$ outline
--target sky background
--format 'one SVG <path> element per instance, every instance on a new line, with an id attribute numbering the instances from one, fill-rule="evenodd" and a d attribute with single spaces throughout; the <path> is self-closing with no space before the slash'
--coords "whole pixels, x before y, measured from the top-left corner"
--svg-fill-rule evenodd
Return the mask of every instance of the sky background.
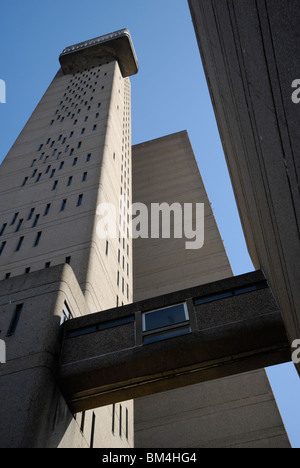
<path id="1" fill-rule="evenodd" d="M 1 0 L 1 23 L 0 78 L 6 82 L 7 91 L 6 104 L 0 104 L 0 164 L 8 152 L 59 68 L 58 58 L 63 49 L 70 45 L 125 28 L 130 30 L 140 66 L 139 74 L 131 78 L 132 88 L 132 125 L 133 145 L 183 130 L 187 130 L 214 213 L 234 274 L 238 275 L 254 270 L 247 252 L 225 160 L 203 70 L 187 0 L 88 0 L 84 2 L 77 0 Z M 291 363 L 266 369 L 293 448 L 300 448 L 299 411 L 300 380 Z"/>

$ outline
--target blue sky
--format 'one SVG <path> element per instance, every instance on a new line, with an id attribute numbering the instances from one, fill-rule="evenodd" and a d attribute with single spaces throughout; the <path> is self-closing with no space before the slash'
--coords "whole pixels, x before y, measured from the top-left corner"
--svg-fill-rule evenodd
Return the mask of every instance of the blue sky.
<path id="1" fill-rule="evenodd" d="M 133 145 L 183 130 L 187 130 L 195 153 L 202 177 L 235 275 L 252 271 L 253 267 L 247 252 L 225 160 L 210 99 L 188 6 L 187 0 L 88 0 L 84 2 L 77 0 L 12 0 L 1 0 L 1 24 L 0 79 L 5 80 L 7 88 L 7 104 L 0 104 L 0 163 L 4 158 L 52 80 L 59 66 L 58 56 L 66 46 L 127 27 L 130 30 L 138 58 L 140 69 L 139 73 L 131 78 L 132 88 L 132 111 Z M 291 363 L 269 369 L 268 374 L 280 410 L 293 447 L 300 448 L 300 432 L 297 426 L 300 419 L 299 397 L 300 393 L 300 381 Z"/>

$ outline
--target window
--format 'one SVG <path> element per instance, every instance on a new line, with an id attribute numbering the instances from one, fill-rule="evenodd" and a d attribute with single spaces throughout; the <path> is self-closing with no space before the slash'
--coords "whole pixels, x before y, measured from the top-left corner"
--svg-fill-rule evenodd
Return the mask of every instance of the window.
<path id="1" fill-rule="evenodd" d="M 71 261 L 71 256 L 69 256 L 65 258 L 65 263 L 70 265 Z"/>
<path id="2" fill-rule="evenodd" d="M 93 131 L 95 131 L 97 129 L 97 125 L 95 124 L 93 127 Z"/>
<path id="3" fill-rule="evenodd" d="M 71 186 L 73 177 L 71 175 L 68 180 L 67 186 Z"/>
<path id="4" fill-rule="evenodd" d="M 87 179 L 87 173 L 86 171 L 83 175 L 82 181 L 85 182 Z"/>
<path id="5" fill-rule="evenodd" d="M 23 180 L 22 186 L 25 186 L 28 180 L 28 177 L 25 177 L 24 182 Z"/>
<path id="6" fill-rule="evenodd" d="M 89 162 L 91 159 L 91 154 L 88 154 L 87 157 L 86 162 Z"/>
<path id="7" fill-rule="evenodd" d="M 37 169 L 34 169 L 33 173 L 32 174 L 31 178 L 35 177 L 36 173 L 37 173 Z"/>
<path id="8" fill-rule="evenodd" d="M 29 274 L 30 272 L 30 267 L 27 267 L 25 270 L 25 274 Z"/>
<path id="9" fill-rule="evenodd" d="M 34 247 L 38 246 L 41 238 L 42 232 L 38 232 L 36 238 L 34 245 Z"/>
<path id="10" fill-rule="evenodd" d="M 56 180 L 53 185 L 52 190 L 55 190 L 57 188 L 58 182 L 57 180 Z"/>
<path id="11" fill-rule="evenodd" d="M 62 169 L 64 165 L 64 161 L 63 160 L 60 164 L 59 169 L 60 171 Z"/>
<path id="12" fill-rule="evenodd" d="M 67 303 L 65 301 L 64 304 L 61 317 L 60 324 L 61 325 L 67 321 L 73 318 L 70 310 Z"/>
<path id="13" fill-rule="evenodd" d="M 142 321 L 143 343 L 147 344 L 191 333 L 187 308 L 186 304 L 184 303 L 165 308 L 147 312 L 142 314 Z"/>
<path id="14" fill-rule="evenodd" d="M 64 211 L 66 206 L 67 201 L 68 200 L 64 199 L 61 206 L 61 211 Z"/>
<path id="15" fill-rule="evenodd" d="M 78 161 L 78 158 L 74 158 L 73 162 L 73 166 L 76 166 Z"/>
<path id="16" fill-rule="evenodd" d="M 22 225 L 23 221 L 23 219 L 20 219 L 19 221 L 15 232 L 18 232 L 20 229 Z"/>
<path id="17" fill-rule="evenodd" d="M 47 216 L 49 212 L 51 205 L 52 204 L 47 204 L 44 214 L 44 216 Z"/>
<path id="18" fill-rule="evenodd" d="M 39 173 L 37 178 L 36 181 L 37 182 L 39 182 L 41 178 L 42 174 L 43 173 Z"/>
<path id="19" fill-rule="evenodd" d="M 77 203 L 77 207 L 81 206 L 82 204 L 83 195 L 81 195 L 83 194 L 79 195 Z"/>
<path id="20" fill-rule="evenodd" d="M 18 242 L 17 246 L 16 251 L 19 251 L 21 249 L 24 239 L 24 237 L 21 237 Z"/>
<path id="21" fill-rule="evenodd" d="M 13 314 L 12 320 L 9 327 L 7 334 L 8 337 L 14 335 L 16 331 L 17 327 L 21 314 L 23 308 L 23 304 L 18 304 L 15 309 L 14 316 Z"/>
<path id="22" fill-rule="evenodd" d="M 7 225 L 7 223 L 4 223 L 2 227 L 0 232 L 0 236 L 2 236 L 3 235 Z"/>
<path id="23" fill-rule="evenodd" d="M 4 248 L 5 248 L 6 242 L 5 241 L 3 242 L 2 243 L 0 247 L 0 257 L 2 255 Z"/>
<path id="24" fill-rule="evenodd" d="M 109 244 L 107 240 L 106 242 L 106 246 L 105 253 L 107 257 L 108 254 Z"/>
<path id="25" fill-rule="evenodd" d="M 31 220 L 35 210 L 35 208 L 31 208 L 28 218 L 28 220 Z"/>
<path id="26" fill-rule="evenodd" d="M 50 268 L 51 264 L 51 262 L 47 262 L 46 261 L 45 266 L 46 269 Z"/>
<path id="27" fill-rule="evenodd" d="M 55 174 L 55 169 L 53 169 L 51 173 L 50 178 L 53 178 Z"/>
<path id="28" fill-rule="evenodd" d="M 38 213 L 36 216 L 32 227 L 36 227 L 38 223 L 40 215 Z"/>

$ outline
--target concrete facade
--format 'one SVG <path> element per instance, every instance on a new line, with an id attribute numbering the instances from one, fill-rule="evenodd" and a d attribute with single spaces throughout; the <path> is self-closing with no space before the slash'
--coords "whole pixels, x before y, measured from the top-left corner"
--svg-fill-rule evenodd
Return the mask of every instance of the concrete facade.
<path id="1" fill-rule="evenodd" d="M 299 307 L 300 303 L 299 283 L 300 279 L 300 239 L 299 154 L 300 150 L 298 132 L 300 113 L 297 86 L 299 78 L 299 33 L 300 10 L 298 0 L 264 0 L 241 2 L 237 0 L 189 0 L 190 8 L 209 89 L 249 253 L 256 269 L 263 269 L 273 289 L 281 308 L 290 340 L 298 339 L 300 335 Z"/>
<path id="2" fill-rule="evenodd" d="M 249 373 L 179 389 L 135 400 L 135 447 L 253 447 L 289 447 L 289 443 L 274 397 L 264 370 L 258 370 Z M 134 300 L 136 301 L 176 291 L 179 285 L 191 287 L 213 281 L 217 281 L 232 276 L 231 268 L 210 205 L 187 133 L 179 133 L 138 145 L 133 147 L 133 200 L 142 202 L 148 205 L 155 202 L 205 203 L 205 235 L 204 246 L 198 250 L 185 250 L 185 239 L 134 239 Z"/>
<path id="3" fill-rule="evenodd" d="M 71 266 L 83 295 L 85 302 L 83 309 L 89 314 L 132 301 L 132 246 L 129 237 L 119 238 L 119 224 L 127 231 L 128 220 L 124 213 L 124 205 L 131 201 L 131 116 L 130 79 L 122 74 L 117 57 L 105 59 L 88 69 L 80 68 L 72 74 L 66 74 L 60 69 L 2 164 L 0 170 L 0 269 L 1 291 L 5 290 L 8 284 L 14 285 L 14 278 L 29 288 L 32 277 L 32 295 L 34 291 L 35 272 L 43 270 L 43 278 L 49 271 L 49 282 L 51 282 L 50 268 L 66 263 Z M 96 410 L 77 417 L 59 445 L 70 442 L 71 446 L 85 446 L 90 444 L 90 430 L 95 434 L 94 446 L 115 446 L 128 448 L 133 446 L 133 428 L 132 401 Z M 102 214 L 98 207 L 103 203 L 111 203 L 116 209 L 116 237 L 98 236 L 98 229 Z M 15 357 L 11 357 L 10 348 L 13 342 L 17 342 L 25 324 L 21 319 L 16 335 L 7 337 L 1 334 L 1 338 L 9 340 L 8 359 L 4 372 L 14 368 Z M 10 446 L 32 445 L 37 446 L 41 443 L 28 431 L 28 437 L 7 440 Z M 1 378 L 1 390 L 7 392 L 15 388 L 13 370 L 9 381 Z M 123 414 L 121 423 L 129 426 L 124 437 L 124 430 L 112 431 L 112 420 L 116 423 Z M 28 340 L 34 340 L 36 305 L 33 310 L 31 331 L 28 335 Z M 41 391 L 32 380 L 32 392 L 27 392 L 28 406 L 31 400 L 31 393 Z M 45 426 L 41 432 L 49 433 L 47 416 L 37 427 Z M 32 410 L 32 419 L 43 417 L 38 411 Z M 72 420 L 72 415 L 64 404 L 65 417 Z M 31 380 L 30 373 L 24 372 L 24 381 Z M 91 45 L 81 53 L 89 53 L 95 44 Z M 26 398 L 21 398 L 26 409 Z M 75 311 L 69 305 L 72 316 Z M 75 434 L 69 439 L 69 431 Z M 18 388 L 23 385 L 19 379 Z"/>

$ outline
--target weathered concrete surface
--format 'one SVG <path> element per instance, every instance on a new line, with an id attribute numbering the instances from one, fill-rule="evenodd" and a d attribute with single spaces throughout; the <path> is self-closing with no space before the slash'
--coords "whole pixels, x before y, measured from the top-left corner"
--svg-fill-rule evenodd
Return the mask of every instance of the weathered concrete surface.
<path id="1" fill-rule="evenodd" d="M 121 308 L 84 317 L 66 323 L 64 327 L 64 337 L 60 367 L 60 383 L 64 394 L 73 412 L 81 411 L 108 404 L 165 391 L 285 362 L 292 358 L 282 319 L 278 306 L 260 271 L 254 273 L 233 278 L 128 305 Z M 183 302 L 188 303 L 190 334 L 149 344 L 142 344 L 142 332 L 140 315 L 145 312 Z M 230 291 L 234 291 L 232 296 L 197 305 L 195 299 L 203 298 Z M 240 289 L 257 283 L 259 289 L 249 292 L 237 293 Z M 118 320 L 132 316 L 132 322 L 123 324 L 114 324 L 113 320 Z M 95 331 L 93 327 L 100 327 L 106 324 L 107 328 Z"/>

